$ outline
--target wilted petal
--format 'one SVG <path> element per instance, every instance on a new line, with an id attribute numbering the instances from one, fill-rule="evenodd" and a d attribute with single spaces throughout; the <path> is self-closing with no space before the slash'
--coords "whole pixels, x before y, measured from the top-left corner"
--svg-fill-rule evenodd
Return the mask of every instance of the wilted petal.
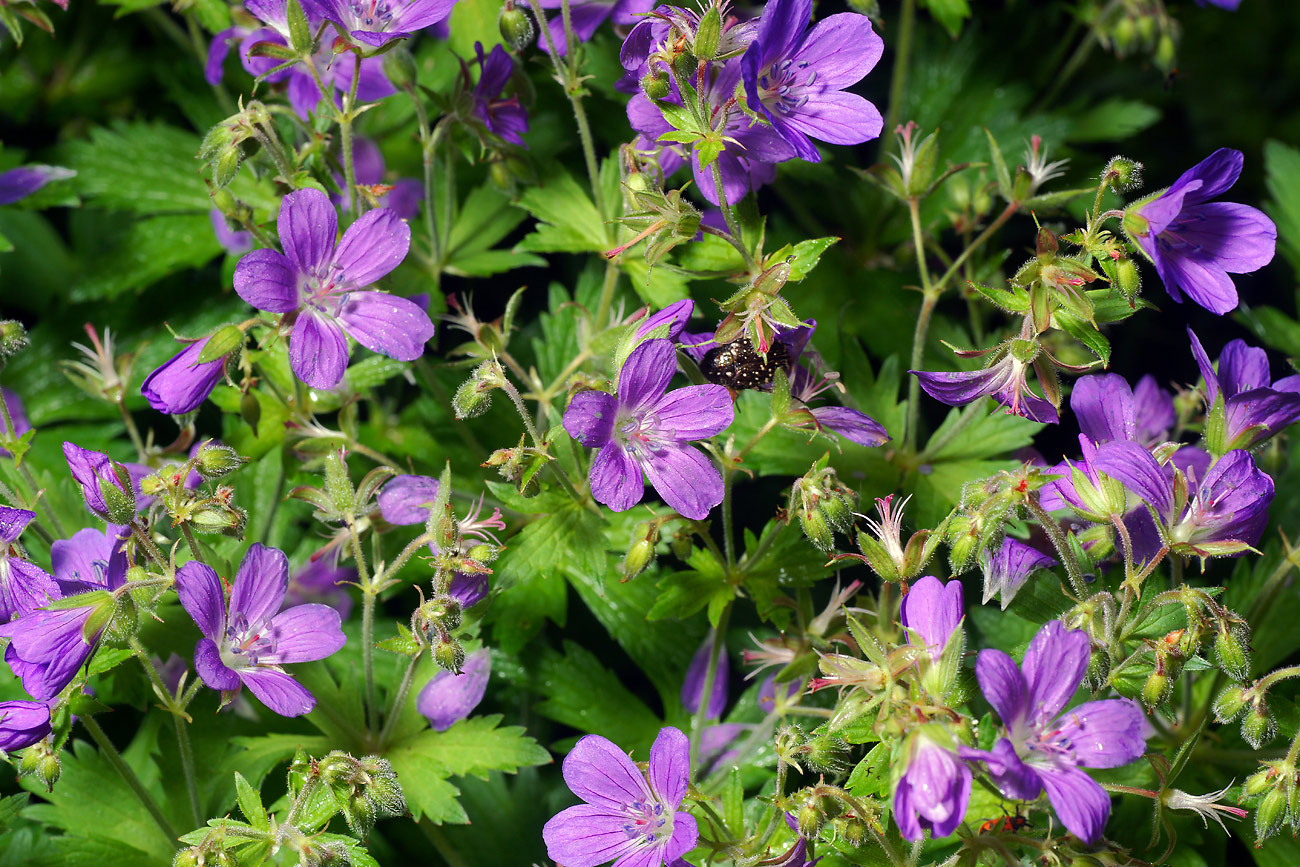
<path id="1" fill-rule="evenodd" d="M 417 710 L 428 719 L 434 731 L 444 731 L 468 716 L 480 702 L 485 694 L 490 675 L 490 652 L 485 648 L 467 655 L 460 675 L 447 671 L 439 671 L 420 692 L 417 701 Z"/>
<path id="2" fill-rule="evenodd" d="M 990 396 L 1001 388 L 1006 382 L 1009 372 L 1006 366 L 1001 364 L 975 371 L 947 372 L 908 371 L 919 379 L 922 389 L 933 398 L 943 403 L 953 406 L 965 405 L 981 397 Z"/>
<path id="3" fill-rule="evenodd" d="M 984 593 L 982 602 L 987 604 L 995 594 L 1000 596 L 1001 608 L 1005 610 L 1026 580 L 1037 570 L 1050 568 L 1058 564 L 1055 559 L 1008 535 L 997 551 L 991 553 L 985 552 L 981 558 L 984 571 Z"/>
<path id="4" fill-rule="evenodd" d="M 809 409 L 810 413 L 820 426 L 830 430 L 857 444 L 868 447 L 881 446 L 891 438 L 883 426 L 862 412 L 847 407 L 833 406 L 822 406 Z"/>

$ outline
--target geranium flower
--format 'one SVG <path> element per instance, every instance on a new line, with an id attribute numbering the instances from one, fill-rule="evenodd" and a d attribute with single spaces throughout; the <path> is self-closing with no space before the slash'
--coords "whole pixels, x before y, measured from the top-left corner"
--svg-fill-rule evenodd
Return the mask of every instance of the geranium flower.
<path id="1" fill-rule="evenodd" d="M 908 371 L 919 378 L 922 389 L 933 398 L 951 406 L 962 406 L 986 396 L 992 396 L 1011 413 L 1042 423 L 1057 423 L 1059 419 L 1056 407 L 1049 401 L 1037 395 L 1029 389 L 1026 372 L 1029 366 L 1018 359 L 1010 352 L 1006 352 L 990 366 L 974 371 L 940 372 Z"/>
<path id="2" fill-rule="evenodd" d="M 689 442 L 714 436 L 727 428 L 734 419 L 734 408 L 727 388 L 715 384 L 690 386 L 668 393 L 667 386 L 676 371 L 675 346 L 667 339 L 650 339 L 631 352 L 619 373 L 617 396 L 601 391 L 584 391 L 576 394 L 564 412 L 563 423 L 567 432 L 585 446 L 598 449 L 592 461 L 590 483 L 594 498 L 617 512 L 628 510 L 643 499 L 645 477 L 668 505 L 687 518 L 701 520 L 723 500 L 723 481 L 717 468 Z"/>
<path id="3" fill-rule="evenodd" d="M 960 581 L 943 582 L 934 576 L 924 576 L 912 585 L 903 599 L 900 612 L 902 625 L 924 641 L 924 645 L 932 660 L 938 661 L 952 636 L 957 630 L 963 616 L 963 589 Z"/>
<path id="4" fill-rule="evenodd" d="M 1193 354 L 1205 383 L 1207 412 L 1222 397 L 1226 411 L 1224 441 L 1229 449 L 1248 449 L 1265 441 L 1283 428 L 1300 419 L 1300 375 L 1292 375 L 1272 382 L 1267 355 L 1264 350 L 1250 346 L 1240 339 L 1229 342 L 1220 353 L 1217 374 L 1197 336 L 1188 328 Z"/>
<path id="5" fill-rule="evenodd" d="M 1055 559 L 1008 535 L 997 550 L 992 552 L 985 550 L 981 555 L 981 563 L 984 573 L 984 581 L 982 603 L 987 604 L 995 595 L 999 596 L 1002 611 L 1006 609 L 1020 588 L 1034 572 L 1057 566 Z"/>
<path id="6" fill-rule="evenodd" d="M 333 23 L 356 40 L 374 48 L 382 47 L 392 40 L 407 37 L 422 29 L 442 21 L 450 15 L 456 0 L 312 0 L 309 4 L 316 7 L 319 16 Z"/>
<path id="7" fill-rule="evenodd" d="M 50 716 L 50 707 L 44 702 L 18 701 L 0 701 L 0 750 L 11 752 L 36 744 L 51 733 Z"/>
<path id="8" fill-rule="evenodd" d="M 829 15 L 807 31 L 813 0 L 770 0 L 761 16 L 756 38 L 743 57 L 744 84 L 750 108 L 760 112 L 805 161 L 820 162 L 820 157 L 810 138 L 843 145 L 858 144 L 878 137 L 884 125 L 880 112 L 863 97 L 842 91 L 868 74 L 883 54 L 883 39 L 873 31 L 869 17 L 849 12 Z"/>
<path id="9" fill-rule="evenodd" d="M 1248 205 L 1209 201 L 1232 187 L 1241 173 L 1244 158 L 1241 152 L 1223 147 L 1183 174 L 1171 187 L 1128 206 L 1123 219 L 1124 231 L 1153 263 L 1169 295 L 1180 304 L 1184 293 L 1200 306 L 1220 315 L 1238 307 L 1238 293 L 1229 274 L 1251 273 L 1269 263 L 1274 256 L 1277 233 L 1275 224 L 1262 212 Z"/>
<path id="10" fill-rule="evenodd" d="M 690 745 L 686 736 L 675 727 L 663 727 L 651 748 L 646 776 L 615 743 L 595 734 L 581 738 L 563 762 L 563 776 L 570 789 L 586 803 L 566 809 L 548 821 L 542 831 L 550 859 L 567 867 L 594 867 L 616 859 L 616 867 L 657 867 L 666 862 L 670 864 L 693 848 L 699 836 L 695 818 L 679 808 L 689 785 Z"/>
<path id="11" fill-rule="evenodd" d="M 481 43 L 475 42 L 475 50 L 481 71 L 472 93 L 474 114 L 481 120 L 489 131 L 507 142 L 526 147 L 521 136 L 529 130 L 529 121 L 526 109 L 521 105 L 517 96 L 501 99 L 501 95 L 508 84 L 514 71 L 514 63 L 508 52 L 499 44 L 493 47 L 491 52 L 485 56 Z"/>
<path id="12" fill-rule="evenodd" d="M 935 840 L 952 834 L 963 820 L 968 806 L 972 782 L 972 773 L 958 755 L 938 741 L 939 730 L 934 726 L 920 727 L 909 739 L 906 746 L 906 765 L 894 789 L 892 806 L 894 819 L 903 837 L 910 841 L 920 840 L 927 829 Z"/>
<path id="13" fill-rule="evenodd" d="M 35 512 L 0 505 L 0 622 L 7 622 L 16 615 L 26 614 L 59 596 L 58 588 L 53 577 L 38 566 L 17 556 L 14 544 L 30 522 L 35 519 Z"/>
<path id="14" fill-rule="evenodd" d="M 220 580 L 213 568 L 194 560 L 178 568 L 175 582 L 182 605 L 204 634 L 195 647 L 194 666 L 205 684 L 226 694 L 228 698 L 244 684 L 264 704 L 280 716 L 295 717 L 312 711 L 317 699 L 281 667 L 285 664 L 323 659 L 340 650 L 346 642 L 338 611 L 324 604 L 306 604 L 280 611 L 289 584 L 288 561 L 282 551 L 255 543 L 246 552 L 231 588 L 228 611 Z"/>
<path id="15" fill-rule="evenodd" d="M 654 0 L 587 0 L 587 2 L 573 2 L 570 6 L 570 23 L 575 38 L 580 42 L 588 42 L 605 19 L 612 18 L 616 26 L 630 27 L 640 21 L 643 14 L 649 12 L 655 5 Z M 567 54 L 568 48 L 564 24 L 562 15 L 554 15 L 548 22 L 557 53 L 562 56 Z M 540 6 L 546 9 L 560 9 L 564 0 L 541 0 Z M 549 50 L 545 38 L 538 40 L 543 50 Z"/>
<path id="16" fill-rule="evenodd" d="M 75 170 L 40 164 L 30 164 L 0 173 L 0 206 L 11 204 L 33 194 L 50 182 L 70 178 L 76 175 Z"/>
<path id="17" fill-rule="evenodd" d="M 156 411 L 174 415 L 180 415 L 197 409 L 207 398 L 223 376 L 226 355 L 203 363 L 199 359 L 210 338 L 190 342 L 186 347 L 147 376 L 141 386 L 141 393 Z"/>
<path id="18" fill-rule="evenodd" d="M 997 649 L 983 649 L 977 658 L 976 673 L 981 690 L 1001 718 L 1006 732 L 990 752 L 962 746 L 962 757 L 983 762 L 1003 795 L 1019 800 L 1035 800 L 1043 789 L 1066 829 L 1090 846 L 1098 843 L 1110 812 L 1110 795 L 1080 767 L 1115 768 L 1139 759 L 1145 749 L 1143 711 L 1130 699 L 1111 699 L 1088 702 L 1063 714 L 1064 708 L 1083 680 L 1090 654 L 1089 639 L 1083 631 L 1066 629 L 1059 621 L 1050 621 L 1034 637 L 1019 668 L 1007 654 Z"/>
<path id="19" fill-rule="evenodd" d="M 277 223 L 284 254 L 265 248 L 242 257 L 234 272 L 234 287 L 239 296 L 258 309 L 285 314 L 294 322 L 289 342 L 290 366 L 301 380 L 314 388 L 332 388 L 342 380 L 348 361 L 347 334 L 374 352 L 405 361 L 418 360 L 435 329 L 426 312 L 411 300 L 381 292 L 363 290 L 390 272 L 405 258 L 410 246 L 410 228 L 389 209 L 375 209 L 359 217 L 336 244 L 337 215 L 325 192 L 309 188 L 285 196 Z"/>

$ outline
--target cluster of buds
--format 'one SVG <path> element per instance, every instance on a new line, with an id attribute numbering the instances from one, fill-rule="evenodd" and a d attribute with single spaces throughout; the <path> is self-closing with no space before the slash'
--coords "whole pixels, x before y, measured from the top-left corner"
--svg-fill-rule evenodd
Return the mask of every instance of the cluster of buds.
<path id="1" fill-rule="evenodd" d="M 54 785 L 62 774 L 58 751 L 54 750 L 48 738 L 24 749 L 17 763 L 17 770 L 19 777 L 32 777 L 45 787 L 47 792 L 52 792 Z"/>
<path id="2" fill-rule="evenodd" d="M 796 316 L 789 304 L 780 294 L 790 276 L 792 266 L 788 260 L 781 260 L 768 266 L 748 284 L 720 303 L 720 308 L 727 314 L 715 330 L 714 340 L 719 345 L 729 344 L 745 335 L 763 357 L 771 350 L 778 330 L 796 328 L 803 324 Z"/>
<path id="3" fill-rule="evenodd" d="M 620 220 L 637 232 L 631 239 L 603 253 L 607 259 L 614 259 L 643 240 L 647 240 L 644 256 L 651 268 L 677 245 L 693 241 L 700 229 L 701 213 L 684 195 L 684 188 L 665 192 L 652 184 L 649 174 L 630 170 L 624 182 L 625 196 L 630 211 Z"/>
<path id="4" fill-rule="evenodd" d="M 241 99 L 240 110 L 210 129 L 201 144 L 198 156 L 210 173 L 212 186 L 216 189 L 224 188 L 235 178 L 244 157 L 243 145 L 251 139 L 263 144 L 274 134 L 272 117 L 265 105 L 258 100 L 251 100 L 244 106 Z"/>
<path id="5" fill-rule="evenodd" d="M 1025 465 L 1015 470 L 1000 472 L 990 477 L 967 484 L 963 489 L 960 503 L 940 529 L 949 547 L 952 574 L 960 574 L 975 565 L 984 551 L 996 549 L 1004 538 L 1007 524 L 1021 514 L 1031 498 L 1037 498 L 1039 491 L 1052 477 L 1037 467 Z"/>
<path id="6" fill-rule="evenodd" d="M 290 491 L 288 496 L 308 502 L 316 508 L 315 519 L 326 523 L 356 524 L 376 508 L 375 497 L 380 487 L 395 473 L 390 467 L 377 467 L 368 472 L 359 485 L 354 486 L 350 478 L 344 449 L 340 448 L 329 451 L 324 458 L 325 481 L 323 488 L 300 486 Z"/>
<path id="7" fill-rule="evenodd" d="M 920 575 L 942 539 L 944 534 L 925 529 L 919 530 L 910 536 L 905 545 L 901 539 L 903 514 L 909 498 L 905 498 L 895 509 L 892 502 L 895 495 L 891 494 L 875 501 L 879 519 L 863 516 L 871 532 L 858 531 L 856 540 L 862 555 L 845 555 L 863 559 L 883 581 L 907 582 Z"/>
<path id="8" fill-rule="evenodd" d="M 834 532 L 849 535 L 853 530 L 856 493 L 840 482 L 834 469 L 829 466 L 829 452 L 812 465 L 809 471 L 792 485 L 788 507 L 789 514 L 797 517 L 806 536 L 817 548 L 828 553 L 834 549 Z"/>
<path id="9" fill-rule="evenodd" d="M 505 387 L 506 383 L 505 372 L 499 361 L 494 357 L 484 361 L 475 368 L 470 377 L 458 389 L 453 398 L 452 403 L 456 418 L 462 420 L 482 415 L 490 408 L 492 392 Z"/>
<path id="10" fill-rule="evenodd" d="M 806 838 L 816 839 L 828 825 L 847 841 L 864 840 L 868 829 L 883 833 L 881 818 L 883 813 L 882 806 L 873 799 L 856 797 L 840 787 L 821 782 L 815 785 L 807 787 L 792 795 L 792 803 L 797 805 L 796 820 L 799 833 Z"/>
<path id="11" fill-rule="evenodd" d="M 334 751 L 318 761 L 310 764 L 306 773 L 316 773 L 334 800 L 353 834 L 360 839 L 366 838 L 378 818 L 402 816 L 406 811 L 404 795 L 396 773 L 388 760 L 377 756 L 368 756 L 358 759 L 341 751 Z M 291 785 L 295 771 L 290 769 Z"/>
<path id="12" fill-rule="evenodd" d="M 1255 818 L 1256 846 L 1278 831 L 1284 823 L 1291 824 L 1293 835 L 1300 831 L 1300 776 L 1295 765 L 1294 758 L 1289 755 L 1280 760 L 1262 762 L 1262 769 L 1247 778 L 1242 788 L 1241 800 L 1255 798 Z"/>
<path id="13" fill-rule="evenodd" d="M 205 480 L 215 480 L 231 474 L 248 461 L 227 446 L 207 440 L 186 463 L 167 467 L 143 479 L 140 484 L 142 494 L 154 497 L 176 526 L 185 525 L 198 532 L 241 537 L 247 520 L 247 512 L 233 504 L 234 490 L 228 486 L 218 485 L 210 495 L 197 490 L 198 482 L 193 473 Z"/>
<path id="14" fill-rule="evenodd" d="M 1238 684 L 1228 686 L 1216 698 L 1212 708 L 1216 721 L 1225 725 L 1241 716 L 1241 735 L 1254 749 L 1258 749 L 1277 734 L 1277 723 L 1267 702 L 1269 688 L 1279 679 L 1275 672 L 1259 679 L 1249 686 Z"/>
<path id="15" fill-rule="evenodd" d="M 1162 3 L 1145 0 L 1129 0 L 1121 3 L 1105 4 L 1091 25 L 1101 45 L 1114 51 L 1117 57 L 1124 58 L 1141 53 L 1149 56 L 1156 67 L 1168 75 L 1175 67 L 1179 25 L 1168 13 Z"/>
<path id="16" fill-rule="evenodd" d="M 546 452 L 526 445 L 526 435 L 521 435 L 518 445 L 514 448 L 496 449 L 481 466 L 486 467 L 495 467 L 502 478 L 515 486 L 522 497 L 529 498 L 536 496 L 540 489 L 540 473 L 545 464 L 554 459 Z"/>

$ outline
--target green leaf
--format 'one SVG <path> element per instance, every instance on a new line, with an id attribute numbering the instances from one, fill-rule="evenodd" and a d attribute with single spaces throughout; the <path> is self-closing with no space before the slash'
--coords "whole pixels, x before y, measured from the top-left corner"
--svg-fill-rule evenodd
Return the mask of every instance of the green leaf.
<path id="1" fill-rule="evenodd" d="M 1276 308 L 1267 306 L 1261 306 L 1239 311 L 1235 316 L 1253 330 L 1264 343 L 1294 358 L 1300 357 L 1300 322 L 1288 316 Z"/>
<path id="2" fill-rule="evenodd" d="M 522 255 L 514 251 L 490 249 L 526 219 L 526 215 L 511 205 L 509 198 L 489 183 L 472 190 L 460 209 L 449 236 L 444 268 L 447 272 L 460 276 L 487 276 L 525 266 L 545 266 L 545 260 L 533 255 Z"/>
<path id="3" fill-rule="evenodd" d="M 238 803 L 241 811 L 253 827 L 264 830 L 269 827 L 269 823 L 266 811 L 263 805 L 261 795 L 239 772 L 234 774 Z"/>
<path id="4" fill-rule="evenodd" d="M 802 241 L 792 247 L 789 243 L 767 257 L 764 264 L 767 268 L 781 261 L 789 260 L 790 268 L 789 280 L 797 282 L 803 279 L 816 267 L 825 251 L 841 239 L 838 237 L 825 237 Z"/>
<path id="5" fill-rule="evenodd" d="M 1265 210 L 1276 223 L 1280 249 L 1296 271 L 1300 271 L 1300 149 L 1270 139 L 1264 146 L 1264 154 L 1266 174 L 1265 182 L 1272 200 L 1265 205 Z"/>
<path id="6" fill-rule="evenodd" d="M 455 5 L 448 20 L 450 33 L 449 43 L 453 51 L 462 58 L 473 58 L 475 54 L 475 42 L 481 42 L 485 52 L 491 52 L 494 46 L 503 42 L 497 22 L 501 6 L 496 0 L 460 0 Z"/>
<path id="7" fill-rule="evenodd" d="M 1108 366 L 1110 358 L 1110 344 L 1107 338 L 1091 323 L 1078 317 L 1063 309 L 1059 309 L 1052 315 L 1057 326 L 1080 342 L 1102 361 L 1103 366 Z"/>
<path id="8" fill-rule="evenodd" d="M 1042 425 L 1014 415 L 1010 415 L 998 408 L 972 421 L 932 457 L 932 462 L 960 461 L 1004 456 L 1031 444 L 1035 433 L 1042 429 Z M 949 412 L 944 422 L 932 436 L 931 441 L 936 441 L 947 437 L 949 431 L 959 422 L 962 411 L 954 407 Z"/>
<path id="9" fill-rule="evenodd" d="M 1069 140 L 1073 143 L 1122 141 L 1150 127 L 1160 118 L 1160 110 L 1142 102 L 1117 97 L 1113 97 L 1090 107 L 1073 118 L 1073 126 L 1069 134 Z"/>
<path id="10" fill-rule="evenodd" d="M 934 19 L 944 27 L 951 37 L 955 38 L 960 34 L 963 22 L 971 15 L 969 0 L 922 0 L 922 5 L 929 9 Z"/>
<path id="11" fill-rule="evenodd" d="M 612 246 L 610 233 L 587 192 L 572 176 L 562 170 L 557 170 L 542 185 L 530 188 L 522 194 L 516 204 L 537 218 L 539 224 L 534 232 L 522 240 L 514 249 L 526 252 L 602 252 Z"/>
<path id="12" fill-rule="evenodd" d="M 536 706 L 537 713 L 585 732 L 605 736 L 627 750 L 646 750 L 657 734 L 662 722 L 645 704 L 625 687 L 618 676 L 604 667 L 594 654 L 573 642 L 564 641 L 564 655 L 550 650 L 542 659 L 536 680 L 545 699 Z"/>
<path id="13" fill-rule="evenodd" d="M 27 804 L 30 797 L 29 793 L 18 793 L 0 799 L 0 831 L 6 830 L 20 812 Z"/>
<path id="14" fill-rule="evenodd" d="M 563 626 L 566 612 L 565 567 L 576 558 L 589 565 L 596 552 L 582 549 L 582 545 L 593 543 L 591 521 L 595 516 L 573 504 L 526 526 L 511 542 L 495 565 L 497 580 L 502 589 L 492 608 L 495 641 L 506 653 L 516 653 L 542 626 L 545 618 Z M 594 544 L 603 559 L 603 539 Z"/>
<path id="15" fill-rule="evenodd" d="M 119 235 L 112 239 L 110 251 L 98 261 L 89 264 L 71 292 L 71 300 L 80 302 L 113 298 L 129 290 L 139 291 L 171 274 L 205 264 L 222 252 L 207 214 L 151 217 L 128 223 Z"/>

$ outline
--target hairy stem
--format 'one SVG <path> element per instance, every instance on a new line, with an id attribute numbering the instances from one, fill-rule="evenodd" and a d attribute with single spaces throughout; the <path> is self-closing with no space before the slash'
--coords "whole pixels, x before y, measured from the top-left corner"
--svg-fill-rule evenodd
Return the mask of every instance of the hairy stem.
<path id="1" fill-rule="evenodd" d="M 92 715 L 86 715 L 78 718 L 87 732 L 100 748 L 101 753 L 141 802 L 158 827 L 176 849 L 175 842 L 179 836 L 161 810 L 157 802 L 144 786 L 135 772 L 126 762 Z"/>
<path id="2" fill-rule="evenodd" d="M 914 37 L 916 10 L 916 0 L 903 0 L 899 19 L 898 36 L 895 46 L 895 56 L 890 90 L 888 118 L 883 129 L 887 132 L 892 130 L 898 125 L 906 92 L 908 70 Z M 888 136 L 882 136 L 882 148 L 888 148 L 894 139 Z"/>
<path id="3" fill-rule="evenodd" d="M 718 624 L 713 633 L 712 645 L 703 683 L 698 707 L 692 722 L 690 742 L 690 757 L 691 767 L 698 768 L 700 739 L 707 725 L 709 700 L 717 674 L 720 656 L 725 650 L 725 642 L 732 606 L 730 601 L 724 608 L 719 618 Z"/>
<path id="4" fill-rule="evenodd" d="M 1064 565 L 1074 592 L 1081 598 L 1086 595 L 1086 586 L 1081 569 L 1059 525 L 1046 509 L 1040 503 L 1036 494 L 1026 499 L 1026 506 L 1045 532 L 1058 554 L 1059 559 Z"/>

